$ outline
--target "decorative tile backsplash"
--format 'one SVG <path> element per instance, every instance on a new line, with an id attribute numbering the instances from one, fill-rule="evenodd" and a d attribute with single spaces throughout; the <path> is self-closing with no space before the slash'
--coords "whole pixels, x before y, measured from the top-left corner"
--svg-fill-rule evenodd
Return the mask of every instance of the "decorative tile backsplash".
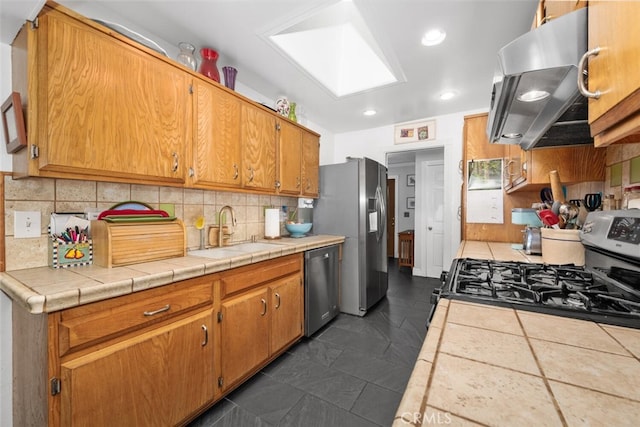
<path id="1" fill-rule="evenodd" d="M 203 214 L 205 220 L 205 231 L 211 225 L 216 224 L 216 214 L 222 206 L 231 205 L 236 213 L 237 226 L 231 240 L 235 242 L 249 240 L 253 236 L 264 237 L 264 206 L 281 206 L 296 207 L 298 198 L 169 187 L 88 181 L 40 178 L 31 178 L 14 180 L 9 176 L 5 176 L 5 253 L 7 271 L 44 266 L 48 266 L 48 243 L 47 228 L 51 212 L 84 212 L 86 208 L 94 208 L 100 211 L 105 210 L 120 202 L 132 200 L 143 202 L 157 209 L 160 204 L 174 204 L 175 216 L 183 221 L 186 228 L 188 249 L 196 249 L 200 245 L 200 231 L 195 228 L 195 220 Z M 14 211 L 39 211 L 41 215 L 41 236 L 37 238 L 14 239 Z"/>
<path id="2" fill-rule="evenodd" d="M 605 194 L 614 194 L 615 199 L 621 199 L 624 187 L 635 184 L 640 184 L 640 142 L 636 143 L 627 143 L 615 144 L 607 147 L 605 190 Z"/>

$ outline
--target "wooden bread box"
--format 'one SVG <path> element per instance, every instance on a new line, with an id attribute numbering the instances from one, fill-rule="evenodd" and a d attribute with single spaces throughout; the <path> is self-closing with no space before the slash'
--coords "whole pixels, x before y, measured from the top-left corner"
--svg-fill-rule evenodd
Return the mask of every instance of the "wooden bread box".
<path id="1" fill-rule="evenodd" d="M 124 222 L 112 223 L 102 220 L 91 221 L 91 232 L 93 243 L 93 264 L 104 267 L 114 267 L 176 257 L 186 256 L 186 236 L 184 224 L 181 220 L 177 219 L 172 221 L 142 222 Z"/>

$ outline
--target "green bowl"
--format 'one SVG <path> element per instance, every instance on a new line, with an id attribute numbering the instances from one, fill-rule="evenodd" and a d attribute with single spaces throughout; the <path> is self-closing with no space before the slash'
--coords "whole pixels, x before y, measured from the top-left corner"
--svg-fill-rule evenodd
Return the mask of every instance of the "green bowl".
<path id="1" fill-rule="evenodd" d="M 309 232 L 312 226 L 312 223 L 285 223 L 285 226 L 290 235 L 295 238 L 304 237 L 307 232 Z"/>

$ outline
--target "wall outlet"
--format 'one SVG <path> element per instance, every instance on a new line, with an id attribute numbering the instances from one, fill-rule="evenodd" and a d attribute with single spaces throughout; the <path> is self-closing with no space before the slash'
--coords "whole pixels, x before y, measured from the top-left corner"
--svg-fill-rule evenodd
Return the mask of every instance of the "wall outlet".
<path id="1" fill-rule="evenodd" d="M 14 211 L 14 238 L 36 238 L 41 236 L 41 215 L 39 211 Z"/>

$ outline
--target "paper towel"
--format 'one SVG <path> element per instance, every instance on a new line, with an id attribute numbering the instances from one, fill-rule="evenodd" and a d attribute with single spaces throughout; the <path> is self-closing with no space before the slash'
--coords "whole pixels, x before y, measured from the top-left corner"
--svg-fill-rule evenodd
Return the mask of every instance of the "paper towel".
<path id="1" fill-rule="evenodd" d="M 280 216 L 280 209 L 265 209 L 265 238 L 276 238 L 280 236 L 280 222 L 279 224 Z"/>

